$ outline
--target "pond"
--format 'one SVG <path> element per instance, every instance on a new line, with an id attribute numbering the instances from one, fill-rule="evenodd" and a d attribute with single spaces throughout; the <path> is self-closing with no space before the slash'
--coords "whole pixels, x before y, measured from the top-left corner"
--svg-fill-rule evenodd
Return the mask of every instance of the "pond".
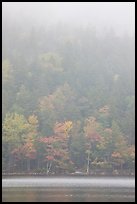
<path id="1" fill-rule="evenodd" d="M 5 202 L 135 202 L 135 179 L 128 177 L 57 177 L 25 177 L 6 177 L 2 179 L 2 201 Z"/>

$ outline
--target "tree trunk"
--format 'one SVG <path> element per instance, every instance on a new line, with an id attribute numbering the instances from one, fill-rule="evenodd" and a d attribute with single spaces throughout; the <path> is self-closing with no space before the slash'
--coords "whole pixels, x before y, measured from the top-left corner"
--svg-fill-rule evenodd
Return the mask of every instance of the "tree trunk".
<path id="1" fill-rule="evenodd" d="M 10 173 L 13 172 L 14 166 L 13 155 L 11 153 L 9 157 L 8 170 Z"/>
<path id="2" fill-rule="evenodd" d="M 30 159 L 27 159 L 27 171 L 30 171 Z"/>
<path id="3" fill-rule="evenodd" d="M 87 164 L 87 174 L 89 174 L 89 170 L 90 158 L 90 153 L 88 153 Z"/>
<path id="4" fill-rule="evenodd" d="M 40 167 L 40 163 L 38 158 L 37 163 L 37 169 L 41 168 Z"/>
<path id="5" fill-rule="evenodd" d="M 50 171 L 52 164 L 52 162 L 48 163 L 47 161 L 47 176 Z"/>

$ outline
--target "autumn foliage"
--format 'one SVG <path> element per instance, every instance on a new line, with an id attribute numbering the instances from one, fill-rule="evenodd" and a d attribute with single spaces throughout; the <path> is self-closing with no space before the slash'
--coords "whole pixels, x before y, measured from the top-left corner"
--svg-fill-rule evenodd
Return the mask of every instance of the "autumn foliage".
<path id="1" fill-rule="evenodd" d="M 27 120 L 22 116 L 16 114 L 8 115 L 3 125 L 4 143 L 7 147 L 11 147 L 8 150 L 10 162 L 8 171 L 13 171 L 19 169 L 20 164 L 25 171 L 29 172 L 35 169 L 36 170 L 43 171 L 48 174 L 53 173 L 59 173 L 68 172 L 74 171 L 75 167 L 75 161 L 72 156 L 73 155 L 77 158 L 78 153 L 76 152 L 81 152 L 81 149 L 76 149 L 79 144 L 82 145 L 83 150 L 83 154 L 84 155 L 80 154 L 79 159 L 82 155 L 85 160 L 85 170 L 89 174 L 91 169 L 99 168 L 104 169 L 113 169 L 117 168 L 122 170 L 124 165 L 128 167 L 134 165 L 135 155 L 135 150 L 134 145 L 128 145 L 125 139 L 117 126 L 114 122 L 111 128 L 104 128 L 98 121 L 95 117 L 90 117 L 85 120 L 83 128 L 83 143 L 81 143 L 79 135 L 80 123 L 75 124 L 71 121 L 55 122 L 53 129 L 53 134 L 45 136 L 41 135 L 38 131 L 39 123 L 38 119 L 36 115 L 30 115 Z M 72 139 L 76 142 L 76 146 L 73 146 Z"/>

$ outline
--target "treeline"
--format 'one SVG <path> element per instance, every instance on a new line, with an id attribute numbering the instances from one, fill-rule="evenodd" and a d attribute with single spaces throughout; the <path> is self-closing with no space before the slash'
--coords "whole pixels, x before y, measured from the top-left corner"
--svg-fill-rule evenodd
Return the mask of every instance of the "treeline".
<path id="1" fill-rule="evenodd" d="M 78 169 L 88 173 L 99 169 L 106 172 L 117 170 L 121 170 L 134 171 L 134 154 L 135 124 L 134 114 L 135 110 L 134 83 L 134 37 L 124 36 L 118 37 L 113 32 L 100 35 L 91 27 L 83 28 L 71 28 L 64 25 L 59 25 L 48 27 L 42 27 L 29 29 L 22 25 L 16 26 L 5 19 L 5 23 L 3 27 L 3 37 L 2 86 L 3 124 L 2 128 L 3 132 L 3 172 L 37 172 L 56 173 L 73 172 Z"/>

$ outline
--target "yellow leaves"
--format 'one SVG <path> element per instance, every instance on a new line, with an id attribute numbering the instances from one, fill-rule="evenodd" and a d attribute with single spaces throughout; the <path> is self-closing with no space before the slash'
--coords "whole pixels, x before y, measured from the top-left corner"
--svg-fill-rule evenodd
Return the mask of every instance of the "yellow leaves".
<path id="1" fill-rule="evenodd" d="M 111 155 L 113 160 L 114 161 L 120 165 L 124 164 L 125 162 L 125 160 L 123 152 L 122 153 L 114 151 Z"/>
<path id="2" fill-rule="evenodd" d="M 28 117 L 28 133 L 26 135 L 26 141 L 29 141 L 34 142 L 35 139 L 37 135 L 37 131 L 38 121 L 37 116 L 33 115 L 32 115 Z"/>
<path id="3" fill-rule="evenodd" d="M 52 70 L 58 72 L 64 71 L 63 70 L 63 69 L 61 65 L 62 63 L 62 59 L 58 54 L 51 52 L 47 52 L 49 53 L 44 53 L 39 56 L 40 63 L 43 68 L 47 70 Z"/>
<path id="4" fill-rule="evenodd" d="M 98 161 L 97 157 L 92 163 L 93 166 L 97 168 L 99 167 L 100 168 L 107 168 L 111 167 L 109 163 L 106 161 Z"/>
<path id="5" fill-rule="evenodd" d="M 122 152 L 126 151 L 127 149 L 127 142 L 124 137 L 124 136 L 121 135 L 116 139 L 115 144 L 116 149 L 117 149 Z"/>
<path id="6" fill-rule="evenodd" d="M 36 136 L 37 132 L 36 131 L 36 126 L 38 123 L 37 117 L 33 115 L 31 116 L 29 116 L 28 121 L 27 121 L 23 115 L 21 115 L 14 113 L 10 113 L 8 114 L 7 114 L 3 123 L 2 129 L 3 131 L 3 142 L 6 142 L 10 144 L 10 146 L 18 146 L 21 144 L 30 140 L 32 141 Z M 27 122 L 29 121 L 29 123 Z"/>
<path id="7" fill-rule="evenodd" d="M 87 118 L 85 122 L 86 124 L 84 128 L 85 134 L 87 136 L 92 133 L 95 132 L 96 132 L 97 126 L 98 128 L 98 123 L 96 122 L 96 118 L 94 117 L 91 117 Z"/>
<path id="8" fill-rule="evenodd" d="M 109 112 L 109 108 L 106 104 L 105 106 L 99 109 L 100 114 L 101 113 L 105 113 L 108 114 Z"/>
<path id="9" fill-rule="evenodd" d="M 3 123 L 3 128 L 2 126 L 3 132 L 3 142 L 5 142 L 10 145 L 8 146 L 11 148 L 19 147 L 22 142 L 25 141 L 26 136 L 29 130 L 27 121 L 23 115 L 21 115 L 14 113 L 10 113 L 8 114 L 7 114 Z"/>
<path id="10" fill-rule="evenodd" d="M 100 140 L 99 144 L 97 144 L 97 148 L 101 150 L 106 149 L 106 142 L 104 138 L 101 138 L 101 142 Z"/>
<path id="11" fill-rule="evenodd" d="M 65 134 L 67 136 L 69 132 L 72 128 L 73 124 L 72 125 L 72 121 L 66 121 L 63 123 L 56 123 L 54 127 L 54 130 L 55 134 Z"/>
<path id="12" fill-rule="evenodd" d="M 110 143 L 112 142 L 112 129 L 110 128 L 105 128 L 103 131 L 102 129 L 101 136 L 99 143 L 97 144 L 97 148 L 100 150 L 104 150 L 108 148 Z"/>
<path id="13" fill-rule="evenodd" d="M 133 159 L 135 159 L 135 146 L 133 145 L 129 147 L 127 151 L 129 156 Z"/>
<path id="14" fill-rule="evenodd" d="M 37 116 L 33 115 L 32 115 L 30 117 L 29 115 L 28 122 L 32 125 L 37 125 L 38 123 L 38 121 Z"/>
<path id="15" fill-rule="evenodd" d="M 8 59 L 7 59 L 3 61 L 2 64 L 2 76 L 3 82 L 6 82 L 10 80 L 11 78 L 12 80 L 12 72 L 11 65 Z"/>
<path id="16" fill-rule="evenodd" d="M 68 134 L 68 132 L 72 129 L 73 125 L 72 121 L 65 121 L 64 128 L 66 133 Z"/>

